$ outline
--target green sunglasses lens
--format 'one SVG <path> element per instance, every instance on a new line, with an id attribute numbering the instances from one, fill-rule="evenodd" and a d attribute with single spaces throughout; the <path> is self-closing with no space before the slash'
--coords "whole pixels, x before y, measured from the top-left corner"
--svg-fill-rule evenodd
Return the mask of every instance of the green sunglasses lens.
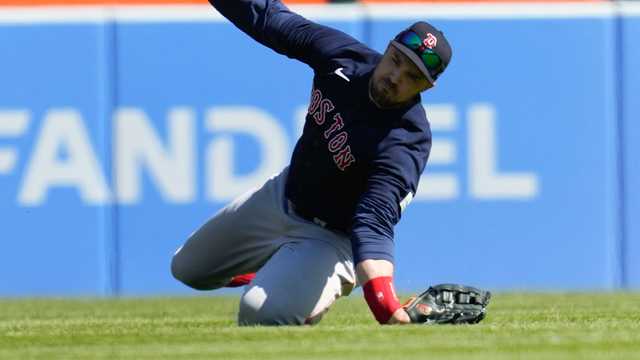
<path id="1" fill-rule="evenodd" d="M 418 35 L 412 32 L 406 31 L 402 36 L 400 40 L 403 44 L 409 47 L 414 50 L 415 50 L 420 47 L 421 43 L 421 41 Z"/>
<path id="2" fill-rule="evenodd" d="M 431 52 L 426 52 L 422 54 L 422 59 L 428 69 L 432 70 L 436 69 L 441 65 L 441 61 L 440 57 L 436 54 Z"/>

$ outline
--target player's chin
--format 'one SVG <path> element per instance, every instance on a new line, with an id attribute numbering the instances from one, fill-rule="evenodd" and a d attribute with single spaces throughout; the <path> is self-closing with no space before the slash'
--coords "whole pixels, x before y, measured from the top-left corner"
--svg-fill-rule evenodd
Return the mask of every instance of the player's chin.
<path id="1" fill-rule="evenodd" d="M 384 89 L 380 90 L 382 91 L 377 91 L 372 94 L 376 103 L 380 106 L 383 107 L 389 107 L 393 105 L 394 104 L 394 100 L 388 90 Z"/>

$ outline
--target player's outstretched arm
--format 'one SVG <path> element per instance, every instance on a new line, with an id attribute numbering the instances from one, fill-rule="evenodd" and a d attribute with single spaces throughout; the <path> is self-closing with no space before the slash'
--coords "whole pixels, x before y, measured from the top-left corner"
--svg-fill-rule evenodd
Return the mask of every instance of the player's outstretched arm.
<path id="1" fill-rule="evenodd" d="M 356 271 L 359 281 L 363 285 L 365 293 L 365 298 L 376 319 L 383 324 L 410 324 L 411 320 L 406 312 L 400 304 L 394 291 L 392 279 L 394 266 L 390 261 L 368 259 L 357 264 Z"/>
<path id="2" fill-rule="evenodd" d="M 236 26 L 255 40 L 279 53 L 306 63 L 317 71 L 333 71 L 333 69 L 325 68 L 330 60 L 342 49 L 352 47 L 360 47 L 367 49 L 364 45 L 348 35 L 338 30 L 315 23 L 291 11 L 279 0 L 208 0 L 216 9 Z"/>
<path id="3" fill-rule="evenodd" d="M 371 164 L 371 169 L 368 175 L 366 190 L 359 199 L 354 216 L 351 231 L 351 240 L 356 270 L 368 304 L 379 323 L 408 323 L 409 319 L 399 303 L 394 291 L 392 278 L 394 266 L 394 227 L 401 217 L 401 213 L 411 200 L 416 191 L 420 175 L 426 163 L 430 147 L 430 137 L 428 132 L 407 124 L 405 128 L 392 129 L 381 146 L 382 150 Z"/>

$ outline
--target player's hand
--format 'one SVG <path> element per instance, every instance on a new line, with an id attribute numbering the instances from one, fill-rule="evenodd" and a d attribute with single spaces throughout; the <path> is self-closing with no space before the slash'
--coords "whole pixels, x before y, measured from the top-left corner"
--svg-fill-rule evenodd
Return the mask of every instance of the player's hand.
<path id="1" fill-rule="evenodd" d="M 410 324 L 411 320 L 404 308 L 399 308 L 399 309 L 395 311 L 391 318 L 389 320 L 387 324 Z"/>

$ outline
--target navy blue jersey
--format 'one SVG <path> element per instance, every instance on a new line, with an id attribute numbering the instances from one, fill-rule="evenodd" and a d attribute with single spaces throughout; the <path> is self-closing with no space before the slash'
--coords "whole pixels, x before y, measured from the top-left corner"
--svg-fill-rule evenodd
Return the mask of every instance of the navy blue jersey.
<path id="1" fill-rule="evenodd" d="M 381 55 L 343 32 L 314 23 L 291 11 L 278 0 L 209 0 L 217 10 L 254 39 L 280 53 L 308 64 L 314 71 L 313 88 L 303 133 L 296 145 L 291 160 L 285 192 L 287 197 L 295 206 L 296 212 L 322 220 L 327 227 L 350 233 L 355 263 L 368 259 L 381 259 L 393 261 L 393 228 L 400 218 L 403 207 L 415 194 L 420 176 L 426 164 L 431 144 L 431 131 L 418 95 L 413 103 L 400 108 L 380 109 L 369 98 L 368 83 Z"/>

